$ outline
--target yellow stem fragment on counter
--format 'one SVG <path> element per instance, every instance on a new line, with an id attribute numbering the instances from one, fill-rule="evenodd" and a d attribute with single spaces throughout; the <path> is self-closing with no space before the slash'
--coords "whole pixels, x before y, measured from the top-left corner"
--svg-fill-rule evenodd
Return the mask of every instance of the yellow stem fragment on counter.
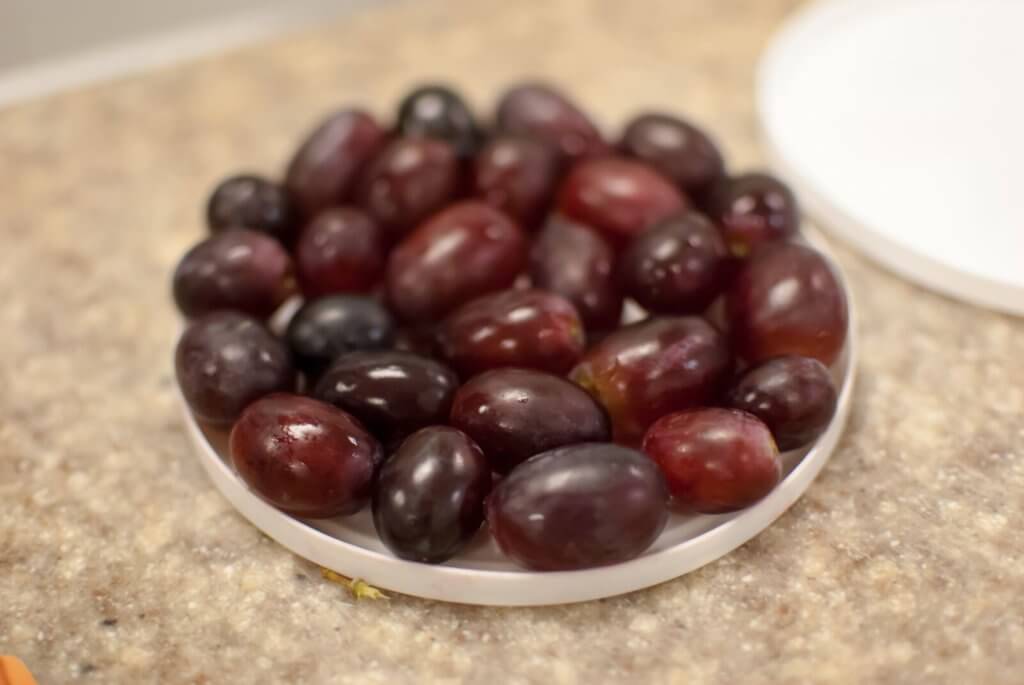
<path id="1" fill-rule="evenodd" d="M 358 578 L 351 579 L 321 566 L 320 570 L 322 577 L 330 582 L 341 585 L 347 589 L 353 596 L 356 600 L 365 599 L 377 600 L 382 599 L 388 599 L 390 598 L 378 589 Z"/>

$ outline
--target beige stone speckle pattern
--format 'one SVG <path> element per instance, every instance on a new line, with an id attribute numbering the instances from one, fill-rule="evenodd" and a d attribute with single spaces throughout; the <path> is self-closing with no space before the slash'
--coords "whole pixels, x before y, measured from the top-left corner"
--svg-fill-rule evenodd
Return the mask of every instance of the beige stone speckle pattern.
<path id="1" fill-rule="evenodd" d="M 3 248 L 0 289 L 0 652 L 22 656 L 42 683 L 509 683 L 795 684 L 810 683 L 1024 683 L 1024 322 L 962 305 L 916 288 L 839 247 L 837 251 L 859 301 L 863 358 L 854 414 L 840 449 L 805 497 L 765 533 L 715 564 L 646 592 L 575 606 L 508 610 L 439 604 L 395 595 L 388 601 L 359 601 L 249 526 L 212 488 L 187 445 L 172 393 L 170 361 L 176 320 L 168 299 L 168 275 L 180 253 L 201 236 L 200 204 L 218 177 L 241 168 L 277 173 L 301 134 L 332 106 L 358 101 L 385 113 L 411 83 L 437 75 L 456 81 L 481 108 L 517 77 L 539 74 L 568 86 L 612 131 L 640 107 L 655 105 L 688 113 L 714 130 L 737 168 L 760 162 L 752 105 L 753 67 L 766 38 L 796 0 L 548 0 L 542 1 L 456 0 L 384 4 L 344 22 L 256 48 L 0 111 L 0 231 Z"/>

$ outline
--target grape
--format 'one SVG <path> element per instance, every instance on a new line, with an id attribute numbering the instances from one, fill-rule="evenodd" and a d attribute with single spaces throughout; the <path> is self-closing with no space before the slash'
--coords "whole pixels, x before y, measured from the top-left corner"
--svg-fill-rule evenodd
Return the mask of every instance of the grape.
<path id="1" fill-rule="evenodd" d="M 729 252 L 717 228 L 697 212 L 688 212 L 668 218 L 634 240 L 619 262 L 617 273 L 619 282 L 624 292 L 635 299 L 643 307 L 654 312 L 672 314 L 701 313 L 727 285 Z"/>
<path id="2" fill-rule="evenodd" d="M 407 137 L 426 137 L 445 141 L 454 148 L 459 157 L 468 158 L 474 156 L 482 138 L 482 134 L 468 106 L 460 96 L 449 88 L 439 85 L 424 85 L 410 92 L 402 101 L 399 107 L 396 128 L 400 135 Z"/>
<path id="3" fill-rule="evenodd" d="M 283 187 L 264 178 L 254 175 L 236 175 L 223 180 L 216 188 L 208 201 L 206 214 L 208 226 L 213 233 L 233 228 L 245 228 L 265 233 L 288 245 L 292 244 L 298 231 L 298 217 Z"/>
<path id="4" fill-rule="evenodd" d="M 258 320 L 236 312 L 222 311 L 206 315 L 191 322 L 177 342 L 175 357 L 176 378 L 183 396 L 192 412 L 199 420 L 212 425 L 226 425 L 234 421 L 248 404 L 266 394 L 294 389 L 296 376 L 287 347 Z"/>
<path id="5" fill-rule="evenodd" d="M 393 346 L 394 350 L 409 352 L 428 357 L 436 357 L 440 356 L 438 349 L 437 332 L 434 326 L 428 324 L 422 325 L 401 327 L 397 331 Z"/>
<path id="6" fill-rule="evenodd" d="M 620 243 L 646 230 L 660 221 L 688 207 L 690 202 L 670 181 L 645 164 L 619 157 L 606 157 L 581 162 L 574 167 L 562 185 L 558 197 L 558 209 L 565 217 L 599 230 L 610 239 Z"/>
<path id="7" fill-rule="evenodd" d="M 426 138 L 400 138 L 391 142 L 375 157 L 366 170 L 359 185 L 358 194 L 359 203 L 382 228 L 391 241 L 396 241 L 455 198 L 460 189 L 460 168 L 454 148 L 443 141 Z"/>
<path id="8" fill-rule="evenodd" d="M 454 395 L 458 385 L 458 378 L 452 370 L 435 360 L 407 352 L 382 350 L 353 352 L 340 356 L 321 377 L 313 394 L 319 399 L 351 413 L 387 444 L 394 444 L 416 430 L 434 424 L 446 423 Z"/>
<path id="9" fill-rule="evenodd" d="M 651 426 L 643 440 L 643 449 L 658 465 L 664 474 L 676 505 L 685 510 L 703 513 L 719 513 L 735 511 L 749 506 L 762 498 L 774 488 L 781 478 L 781 459 L 768 427 L 753 415 L 733 409 L 707 408 L 675 413 L 662 417 Z"/>
<path id="10" fill-rule="evenodd" d="M 623 153 L 647 163 L 672 180 L 682 189 L 693 196 L 698 196 L 707 191 L 713 183 L 724 175 L 724 163 L 721 153 L 706 133 L 691 123 L 669 115 L 657 113 L 647 113 L 634 118 L 624 130 L 618 147 Z"/>
<path id="11" fill-rule="evenodd" d="M 614 281 L 613 270 L 615 256 L 609 244 L 593 230 L 557 218 L 548 222 L 535 241 L 530 256 L 529 273 L 533 286 L 562 296 L 572 302 L 588 330 L 604 330 L 616 327 L 620 323 L 623 300 Z"/>
<path id="12" fill-rule="evenodd" d="M 484 451 L 494 470 L 505 473 L 535 454 L 561 446 L 582 442 L 602 442 L 610 439 L 610 426 L 608 416 L 602 407 L 582 389 L 563 378 L 542 372 L 519 369 L 501 369 L 480 374 L 468 381 L 456 392 L 451 412 L 451 424 L 470 435 Z"/>
<path id="13" fill-rule="evenodd" d="M 274 506 L 292 515 L 310 518 L 325 518 L 353 514 L 363 508 L 370 498 L 376 470 L 384 458 L 379 443 L 350 415 L 332 406 L 307 397 L 290 394 L 275 394 L 263 398 L 248 406 L 232 429 L 229 444 L 232 461 L 239 475 L 257 494 Z"/>
<path id="14" fill-rule="evenodd" d="M 480 295 L 510 287 L 525 265 L 526 251 L 526 237 L 520 228 L 504 214 L 484 203 L 476 201 L 465 201 L 447 209 L 420 226 L 393 250 L 388 263 L 386 279 L 388 298 L 395 312 L 403 319 L 410 322 L 428 322 L 437 320 L 458 306 Z"/>
<path id="15" fill-rule="evenodd" d="M 491 532 L 503 552 L 518 563 L 530 569 L 555 571 L 580 569 L 619 563 L 639 556 L 654 542 L 666 524 L 668 494 L 664 479 L 650 460 L 635 450 L 607 443 L 584 443 L 544 452 L 523 463 L 497 485 L 488 500 L 487 518 Z"/>
<path id="16" fill-rule="evenodd" d="M 323 211 L 304 229 L 296 247 L 296 258 L 299 280 L 304 294 L 309 297 L 346 292 L 369 292 L 383 276 L 386 253 L 386 243 L 383 231 L 363 212 L 353 208 L 335 208 Z"/>
<path id="17" fill-rule="evenodd" d="M 813 357 L 827 365 L 836 359 L 844 344 L 848 325 L 848 313 L 845 295 L 825 260 L 813 249 L 797 244 L 777 243 L 764 246 L 755 252 L 735 277 L 726 297 L 731 332 L 740 355 L 750 363 L 756 363 L 773 357 L 791 354 Z"/>
<path id="18" fill-rule="evenodd" d="M 506 136 L 493 139 L 482 149 L 475 160 L 473 182 L 475 194 L 519 222 L 524 228 L 532 229 L 539 225 L 552 202 L 559 178 L 560 161 L 556 152 L 549 146 L 536 139 Z"/>
<path id="19" fill-rule="evenodd" d="M 611 334 L 589 350 L 570 375 L 573 380 L 593 394 L 610 413 L 616 441 L 632 444 L 637 443 L 651 423 L 665 414 L 705 404 L 716 398 L 727 381 L 733 363 L 726 341 L 721 334 L 702 318 L 692 316 L 652 319 L 623 328 Z"/>
<path id="20" fill-rule="evenodd" d="M 491 488 L 491 474 L 487 462 L 479 448 L 464 434 L 456 429 L 438 426 L 425 428 L 408 437 L 383 466 L 373 500 L 373 516 L 376 529 L 382 541 L 393 553 L 402 558 L 425 563 L 442 563 L 457 554 L 479 529 L 484 519 L 484 501 Z"/>
<path id="21" fill-rule="evenodd" d="M 219 233 L 204 240 L 188 251 L 179 263 L 173 277 L 173 295 L 179 310 L 187 317 L 192 318 L 217 310 L 236 310 L 261 318 L 269 317 L 296 289 L 291 258 L 278 241 L 263 233 L 239 229 Z"/>
<path id="22" fill-rule="evenodd" d="M 827 368 L 817 360 L 798 356 L 784 356 L 772 359 L 750 369 L 734 383 L 727 396 L 729 406 L 745 411 L 758 417 L 767 425 L 780 449 L 785 451 L 802 447 L 812 442 L 826 428 L 835 412 L 837 400 L 836 391 Z"/>
<path id="23" fill-rule="evenodd" d="M 304 216 L 309 219 L 326 208 L 340 204 L 349 199 L 358 173 L 363 166 L 376 152 L 385 141 L 386 135 L 370 114 L 358 109 L 346 109 L 333 114 L 313 130 L 294 155 L 287 169 L 285 185 L 293 201 Z"/>
<path id="24" fill-rule="evenodd" d="M 387 310 L 374 300 L 367 297 L 347 295 L 331 295 L 307 301 L 291 319 L 286 332 L 286 338 L 300 368 L 313 378 L 319 376 L 327 366 L 342 354 L 357 350 L 387 349 L 392 343 L 395 335 L 395 323 Z"/>
<path id="25" fill-rule="evenodd" d="M 741 258 L 749 255 L 754 248 L 763 243 L 785 239 L 795 234 L 799 227 L 799 211 L 795 197 L 786 185 L 770 175 L 759 173 L 750 173 L 719 181 L 712 190 L 707 203 L 710 217 L 718 223 L 733 254 Z"/>
<path id="26" fill-rule="evenodd" d="M 581 110 L 565 96 L 549 86 L 537 83 L 526 83 L 515 87 L 506 92 L 499 102 L 496 114 L 497 127 L 501 133 L 533 137 L 555 148 L 569 161 L 591 156 L 605 154 L 609 149 L 596 127 Z"/>
<path id="27" fill-rule="evenodd" d="M 489 369 L 510 366 L 543 370 L 560 374 L 566 373 L 582 355 L 585 343 L 582 324 L 572 304 L 560 296 L 538 290 L 507 290 L 473 299 L 448 316 L 439 328 L 438 339 L 442 354 L 464 378 Z"/>

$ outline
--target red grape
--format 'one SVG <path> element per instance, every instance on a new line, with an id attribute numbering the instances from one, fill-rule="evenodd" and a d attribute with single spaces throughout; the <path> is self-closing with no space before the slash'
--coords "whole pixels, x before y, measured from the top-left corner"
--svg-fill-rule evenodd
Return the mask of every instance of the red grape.
<path id="1" fill-rule="evenodd" d="M 453 428 L 437 426 L 423 429 L 409 436 L 382 467 L 373 501 L 373 516 L 376 529 L 382 541 L 393 553 L 402 558 L 425 563 L 442 563 L 457 554 L 479 529 L 484 519 L 484 501 L 491 488 L 491 473 L 483 453 L 466 435 Z"/>
<path id="2" fill-rule="evenodd" d="M 736 276 L 728 291 L 727 304 L 731 331 L 740 355 L 750 363 L 756 363 L 773 357 L 790 354 L 812 357 L 828 365 L 836 359 L 844 344 L 848 325 L 848 313 L 845 295 L 826 261 L 813 249 L 798 244 L 777 243 L 764 246 L 753 254 Z"/>
<path id="3" fill-rule="evenodd" d="M 195 317 L 217 310 L 235 310 L 263 318 L 273 313 L 295 290 L 295 284 L 292 260 L 279 242 L 264 233 L 240 229 L 226 231 L 207 238 L 188 251 L 179 263 L 173 276 L 173 294 L 179 309 L 186 317 Z"/>
<path id="4" fill-rule="evenodd" d="M 245 228 L 265 233 L 288 245 L 292 244 L 297 233 L 298 218 L 285 189 L 279 185 L 257 175 L 236 175 L 223 180 L 217 187 L 209 199 L 206 213 L 208 226 L 213 233 L 233 228 Z"/>
<path id="5" fill-rule="evenodd" d="M 386 277 L 388 298 L 396 313 L 404 320 L 414 322 L 435 321 L 460 305 L 480 295 L 510 287 L 524 267 L 527 244 L 525 234 L 511 219 L 483 202 L 465 201 L 447 209 L 420 226 L 393 250 L 389 260 Z"/>
<path id="6" fill-rule="evenodd" d="M 780 449 L 786 451 L 805 446 L 814 440 L 827 426 L 835 412 L 837 400 L 836 391 L 827 368 L 816 359 L 797 356 L 785 356 L 772 359 L 748 370 L 734 383 L 727 396 L 729 405 L 755 415 L 767 425 Z"/>
<path id="7" fill-rule="evenodd" d="M 322 376 L 316 386 L 314 394 L 317 398 L 345 410 L 359 419 L 376 435 L 388 444 L 392 444 L 419 429 L 430 425 L 446 423 L 459 379 L 452 370 L 435 360 L 407 352 L 380 350 L 347 353 L 338 358 Z"/>
<path id="8" fill-rule="evenodd" d="M 647 163 L 675 182 L 681 188 L 689 194 L 700 195 L 724 174 L 724 163 L 720 152 L 705 132 L 688 122 L 665 114 L 649 113 L 638 116 L 629 123 L 623 133 L 619 146 L 624 153 Z"/>
<path id="9" fill-rule="evenodd" d="M 449 315 L 439 328 L 438 339 L 442 354 L 464 378 L 489 369 L 509 366 L 536 369 L 562 374 L 568 371 L 578 360 L 584 349 L 585 342 L 582 324 L 572 304 L 560 296 L 540 290 L 506 290 L 472 300 Z"/>
<path id="10" fill-rule="evenodd" d="M 469 434 L 484 451 L 494 470 L 505 473 L 535 454 L 558 447 L 580 442 L 607 441 L 610 437 L 609 419 L 603 408 L 582 389 L 563 378 L 542 372 L 519 369 L 501 369 L 480 374 L 468 381 L 456 392 L 451 412 L 451 424 Z"/>
<path id="11" fill-rule="evenodd" d="M 310 218 L 322 210 L 348 200 L 359 170 L 376 152 L 387 137 L 370 114 L 358 109 L 346 109 L 333 114 L 313 130 L 296 152 L 287 169 L 285 185 L 293 201 L 306 218 Z"/>
<path id="12" fill-rule="evenodd" d="M 562 296 L 572 302 L 588 330 L 604 330 L 616 327 L 620 323 L 623 300 L 614 281 L 613 268 L 615 255 L 607 241 L 591 229 L 556 218 L 548 222 L 535 241 L 530 255 L 529 274 L 533 286 Z"/>
<path id="13" fill-rule="evenodd" d="M 598 130 L 582 111 L 565 96 L 549 86 L 537 83 L 527 83 L 515 87 L 506 92 L 498 104 L 496 116 L 497 127 L 501 133 L 534 137 L 556 148 L 566 159 L 573 160 L 606 153 L 609 149 Z"/>
<path id="14" fill-rule="evenodd" d="M 704 513 L 724 513 L 744 508 L 758 501 L 774 488 L 781 478 L 781 459 L 769 430 L 757 417 L 738 410 L 715 408 L 707 408 L 675 413 L 662 417 L 651 426 L 644 439 L 643 449 L 658 465 L 664 474 L 676 505 L 686 510 Z"/>
<path id="15" fill-rule="evenodd" d="M 645 164 L 619 157 L 606 157 L 581 162 L 573 168 L 559 191 L 558 208 L 564 216 L 602 231 L 610 239 L 621 242 L 643 232 L 660 221 L 688 207 L 690 202 L 670 181 Z"/>
<path id="16" fill-rule="evenodd" d="M 634 240 L 620 260 L 617 273 L 619 282 L 624 292 L 650 311 L 672 314 L 700 313 L 725 289 L 728 272 L 728 250 L 717 228 L 703 216 L 695 212 L 688 212 L 668 218 Z"/>
<path id="17" fill-rule="evenodd" d="M 518 563 L 530 569 L 555 571 L 580 569 L 619 563 L 639 556 L 654 542 L 666 524 L 668 494 L 664 479 L 652 462 L 638 451 L 607 443 L 584 443 L 544 452 L 521 464 L 497 485 L 488 500 L 487 518 L 491 532 L 503 552 Z"/>
<path id="18" fill-rule="evenodd" d="M 358 191 L 359 203 L 382 228 L 392 241 L 398 240 L 421 222 L 453 200 L 460 190 L 460 167 L 453 147 L 443 141 L 426 138 L 399 138 L 388 144 L 371 162 L 361 180 Z"/>
<path id="19" fill-rule="evenodd" d="M 404 98 L 399 106 L 396 127 L 399 134 L 406 137 L 424 137 L 442 140 L 453 146 L 459 157 L 468 158 L 474 155 L 482 138 L 482 134 L 468 106 L 460 96 L 449 88 L 439 85 L 426 85 L 415 89 Z"/>
<path id="20" fill-rule="evenodd" d="M 175 357 L 176 378 L 183 396 L 192 412 L 199 420 L 212 425 L 226 425 L 235 420 L 249 403 L 269 393 L 293 390 L 296 376 L 287 347 L 258 320 L 236 312 L 221 311 L 205 315 L 189 324 L 177 343 Z"/>
<path id="21" fill-rule="evenodd" d="M 760 173 L 749 173 L 739 176 L 721 180 L 712 190 L 707 202 L 709 215 L 718 223 L 733 254 L 739 257 L 746 257 L 757 246 L 763 243 L 785 239 L 795 234 L 799 228 L 799 211 L 795 197 L 786 185 L 774 177 Z"/>
<path id="22" fill-rule="evenodd" d="M 303 396 L 288 394 L 266 396 L 248 406 L 231 431 L 229 446 L 233 463 L 240 476 L 256 493 L 276 507 L 292 515 L 310 518 L 326 518 L 356 513 L 369 501 L 377 467 L 384 459 L 379 443 L 350 415 L 328 404 Z"/>
<path id="23" fill-rule="evenodd" d="M 571 378 L 594 395 L 608 411 L 613 423 L 615 439 L 628 444 L 636 444 L 651 423 L 665 414 L 705 404 L 716 397 L 727 380 L 732 364 L 727 342 L 721 334 L 702 318 L 692 316 L 652 319 L 615 331 L 589 350 L 571 374 Z"/>
<path id="24" fill-rule="evenodd" d="M 296 258 L 299 280 L 304 294 L 309 297 L 346 292 L 367 292 L 373 289 L 383 275 L 386 253 L 386 241 L 380 228 L 363 212 L 353 208 L 336 208 L 323 211 L 304 229 L 296 247 Z"/>
<path id="25" fill-rule="evenodd" d="M 497 208 L 507 213 L 525 228 L 532 229 L 539 225 L 552 202 L 559 178 L 559 157 L 551 147 L 536 139 L 506 136 L 493 139 L 482 149 L 475 160 L 473 182 L 475 194 Z"/>

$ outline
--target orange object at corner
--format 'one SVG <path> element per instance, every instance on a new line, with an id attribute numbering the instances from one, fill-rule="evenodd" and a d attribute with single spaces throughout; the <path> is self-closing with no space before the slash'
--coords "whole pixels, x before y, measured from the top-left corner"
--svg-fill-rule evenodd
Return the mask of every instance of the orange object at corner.
<path id="1" fill-rule="evenodd" d="M 37 685 L 37 683 L 21 660 L 13 656 L 0 656 L 0 685 Z"/>

